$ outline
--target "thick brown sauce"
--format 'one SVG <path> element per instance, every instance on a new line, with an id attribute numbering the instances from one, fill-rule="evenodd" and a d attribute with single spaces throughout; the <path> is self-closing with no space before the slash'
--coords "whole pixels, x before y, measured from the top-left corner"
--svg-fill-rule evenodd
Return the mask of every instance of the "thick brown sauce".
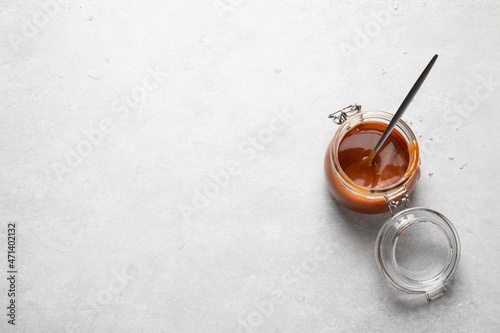
<path id="1" fill-rule="evenodd" d="M 409 165 L 409 159 L 408 146 L 402 135 L 395 130 L 393 130 L 375 157 L 371 166 L 367 166 L 366 163 L 362 163 L 363 158 L 367 157 L 373 149 L 382 135 L 387 125 L 381 123 L 370 122 L 357 125 L 348 131 L 340 143 L 338 153 L 339 164 L 348 177 L 358 185 L 376 189 L 381 188 L 385 188 L 399 181 L 403 176 L 407 170 Z"/>

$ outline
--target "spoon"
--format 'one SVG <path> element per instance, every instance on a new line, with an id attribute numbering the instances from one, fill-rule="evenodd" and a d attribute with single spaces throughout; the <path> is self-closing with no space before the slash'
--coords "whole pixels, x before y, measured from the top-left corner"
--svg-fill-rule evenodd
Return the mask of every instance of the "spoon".
<path id="1" fill-rule="evenodd" d="M 438 55 L 436 53 L 431 60 L 419 77 L 413 86 L 404 100 L 395 114 L 374 149 L 370 152 L 369 156 L 365 157 L 362 162 L 366 166 L 371 166 L 374 158 L 402 116 L 425 80 L 428 74 L 432 68 L 434 64 L 437 59 Z"/>

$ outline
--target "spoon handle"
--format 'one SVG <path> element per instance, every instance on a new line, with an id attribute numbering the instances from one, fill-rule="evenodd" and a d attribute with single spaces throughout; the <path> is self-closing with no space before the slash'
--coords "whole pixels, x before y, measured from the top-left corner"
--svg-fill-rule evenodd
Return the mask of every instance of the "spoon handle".
<path id="1" fill-rule="evenodd" d="M 394 128 L 417 93 L 419 89 L 422 85 L 433 66 L 439 55 L 435 54 L 429 63 L 419 77 L 413 86 L 390 122 L 387 128 L 384 132 L 381 138 L 378 142 L 373 151 L 370 155 L 374 157 L 383 144 Z"/>

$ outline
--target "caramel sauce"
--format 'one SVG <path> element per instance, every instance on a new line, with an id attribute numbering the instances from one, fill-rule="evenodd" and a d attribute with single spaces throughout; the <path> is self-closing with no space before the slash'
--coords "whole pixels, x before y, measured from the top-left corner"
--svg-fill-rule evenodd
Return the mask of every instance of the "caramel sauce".
<path id="1" fill-rule="evenodd" d="M 362 162 L 364 158 L 367 158 L 379 140 L 387 126 L 386 124 L 376 122 L 360 123 L 349 130 L 345 135 L 339 145 L 338 152 L 338 158 L 340 166 L 347 176 L 357 185 L 375 189 L 386 188 L 398 182 L 404 175 L 408 169 L 409 163 L 409 157 L 408 146 L 405 140 L 399 132 L 393 130 L 375 157 L 371 166 Z"/>

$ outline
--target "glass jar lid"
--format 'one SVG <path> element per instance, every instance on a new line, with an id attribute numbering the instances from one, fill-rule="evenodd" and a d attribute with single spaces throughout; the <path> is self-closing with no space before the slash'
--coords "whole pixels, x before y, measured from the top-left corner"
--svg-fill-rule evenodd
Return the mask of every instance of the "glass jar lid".
<path id="1" fill-rule="evenodd" d="M 446 290 L 445 286 L 455 272 L 460 258 L 460 243 L 457 232 L 449 220 L 438 212 L 423 207 L 407 208 L 398 213 L 385 222 L 378 234 L 376 242 L 376 258 L 379 269 L 391 284 L 399 290 L 410 293 L 424 293 L 429 301 L 444 295 Z"/>

